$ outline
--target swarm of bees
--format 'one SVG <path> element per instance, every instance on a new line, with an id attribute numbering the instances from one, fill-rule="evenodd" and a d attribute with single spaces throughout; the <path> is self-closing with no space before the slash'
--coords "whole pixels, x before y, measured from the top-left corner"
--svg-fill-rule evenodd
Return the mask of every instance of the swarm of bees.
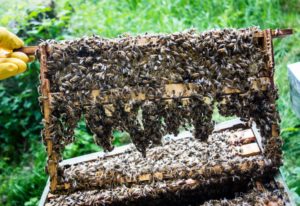
<path id="1" fill-rule="evenodd" d="M 267 67 L 265 61 L 266 57 L 265 53 L 253 35 L 259 29 L 253 28 L 243 30 L 227 29 L 198 33 L 192 30 L 187 32 L 167 35 L 148 35 L 132 37 L 128 36 L 115 39 L 107 39 L 95 36 L 69 41 L 58 42 L 52 41 L 46 42 L 49 49 L 47 60 L 48 71 L 46 75 L 50 82 L 50 91 L 53 95 L 52 102 L 51 133 L 58 151 L 73 140 L 74 129 L 81 116 L 84 116 L 88 127 L 94 135 L 95 142 L 107 151 L 112 151 L 112 131 L 116 129 L 129 132 L 133 142 L 141 153 L 145 156 L 147 147 L 161 144 L 162 136 L 169 133 L 178 134 L 179 128 L 193 126 L 195 138 L 206 141 L 208 136 L 212 131 L 214 124 L 212 120 L 213 108 L 216 102 L 221 114 L 226 116 L 237 115 L 248 121 L 255 120 L 260 127 L 264 137 L 270 137 L 271 125 L 279 121 L 278 114 L 270 106 L 277 97 L 276 89 L 268 84 L 265 91 L 256 90 L 251 87 L 251 80 L 263 77 L 270 77 L 272 72 Z M 194 86 L 193 91 L 188 96 L 189 100 L 185 102 L 185 94 L 174 91 L 166 97 L 166 84 L 184 84 L 188 86 L 191 82 Z M 238 94 L 224 94 L 224 87 L 239 90 Z M 95 90 L 101 91 L 96 97 L 92 95 Z"/>
<path id="2" fill-rule="evenodd" d="M 261 175 L 268 165 L 268 161 L 264 161 L 263 155 L 259 155 L 247 157 L 243 157 L 239 155 L 239 149 L 234 145 L 230 145 L 229 140 L 232 134 L 232 130 L 219 133 L 214 133 L 208 138 L 207 142 L 200 142 L 192 138 L 186 138 L 164 142 L 162 146 L 158 146 L 150 149 L 147 153 L 147 158 L 142 158 L 142 154 L 133 148 L 120 155 L 109 157 L 103 157 L 93 161 L 80 163 L 80 165 L 72 165 L 61 168 L 63 172 L 61 181 L 65 183 L 70 183 L 69 191 L 73 190 L 103 188 L 109 188 L 113 185 L 128 185 L 136 183 L 143 184 L 148 183 L 159 182 L 170 179 L 174 180 L 179 179 L 199 179 L 200 175 L 203 180 L 199 185 L 211 182 L 222 184 L 227 181 L 240 181 L 243 179 L 249 179 Z M 247 164 L 247 169 L 244 168 Z"/>
<path id="3" fill-rule="evenodd" d="M 60 183 L 70 184 L 69 192 L 75 191 L 66 198 L 62 195 L 50 200 L 49 205 L 85 205 L 130 204 L 135 201 L 146 202 L 149 198 L 162 202 L 164 198 L 172 200 L 174 194 L 179 195 L 205 194 L 212 197 L 216 194 L 220 194 L 219 184 L 238 185 L 233 183 L 241 182 L 275 172 L 281 164 L 281 140 L 272 136 L 272 125 L 278 125 L 280 119 L 274 103 L 277 98 L 277 90 L 272 82 L 273 71 L 267 65 L 267 56 L 259 41 L 254 36 L 255 32 L 260 31 L 256 27 L 242 30 L 230 29 L 218 30 L 201 33 L 192 30 L 187 32 L 165 35 L 143 35 L 134 37 L 128 36 L 112 39 L 107 39 L 96 36 L 82 38 L 77 40 L 59 42 L 51 41 L 44 42 L 48 48 L 46 77 L 49 81 L 51 97 L 50 117 L 48 131 L 53 142 L 53 147 L 59 155 L 66 145 L 74 141 L 74 130 L 83 116 L 87 126 L 94 136 L 95 143 L 107 151 L 113 150 L 113 130 L 119 130 L 128 132 L 135 147 L 121 155 L 76 165 L 60 167 L 58 178 Z M 211 134 L 215 125 L 211 116 L 216 105 L 221 115 L 228 116 L 236 115 L 250 124 L 253 120 L 261 131 L 264 149 L 263 154 L 254 156 L 241 158 L 234 147 L 228 147 L 227 141 L 231 131 Z M 217 200 L 204 203 L 204 205 L 232 205 L 242 203 L 251 205 L 269 200 L 269 193 L 263 194 L 253 191 L 231 200 Z M 180 129 L 193 130 L 194 137 L 164 143 L 161 138 L 167 134 L 177 135 Z"/>
<path id="4" fill-rule="evenodd" d="M 263 184 L 264 189 L 263 190 L 263 191 L 256 187 L 255 187 L 249 191 L 242 194 L 232 199 L 226 199 L 226 198 L 219 200 L 212 200 L 208 201 L 200 205 L 205 206 L 215 205 L 217 206 L 226 205 L 230 206 L 241 205 L 245 206 L 262 205 L 269 205 L 284 206 L 288 200 L 283 188 L 281 185 L 276 185 L 272 180 L 271 182 L 267 182 Z"/>
<path id="5" fill-rule="evenodd" d="M 199 185 L 199 181 L 191 179 L 186 180 L 182 179 L 182 180 L 160 182 L 143 185 L 134 185 L 128 186 L 124 185 L 116 188 L 114 190 L 106 189 L 83 191 L 79 191 L 66 195 L 54 195 L 49 199 L 48 206 L 64 205 L 68 206 L 79 205 L 154 205 L 191 205 L 208 206 L 213 205 L 217 206 L 226 205 L 230 206 L 243 205 L 247 206 L 260 205 L 274 205 L 283 206 L 288 200 L 283 188 L 272 181 L 263 184 L 264 189 L 262 190 L 256 187 L 254 182 L 250 182 L 247 188 L 239 188 L 241 192 L 236 192 L 234 187 L 223 187 L 224 194 L 228 193 L 230 196 L 226 198 L 215 199 L 214 192 L 215 188 L 208 185 L 207 186 L 197 190 L 194 189 Z M 210 190 L 210 196 L 196 195 L 206 190 Z M 177 193 L 178 188 L 182 188 L 183 192 Z M 209 197 L 213 198 L 208 201 L 204 201 Z M 172 196 L 168 195 L 173 192 Z"/>

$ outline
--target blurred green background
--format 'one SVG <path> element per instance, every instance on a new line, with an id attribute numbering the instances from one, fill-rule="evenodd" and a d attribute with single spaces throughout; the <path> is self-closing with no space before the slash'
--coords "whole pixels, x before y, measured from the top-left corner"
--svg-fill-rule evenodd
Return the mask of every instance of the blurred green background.
<path id="1" fill-rule="evenodd" d="M 0 0 L 0 26 L 6 27 L 23 38 L 27 45 L 35 45 L 46 39 L 70 39 L 95 34 L 106 37 L 116 37 L 123 33 L 135 34 L 149 32 L 169 33 L 186 30 L 192 28 L 202 31 L 209 29 L 232 27 L 237 28 L 253 26 L 258 26 L 262 29 L 269 28 L 293 28 L 295 32 L 293 36 L 283 39 L 275 39 L 276 82 L 278 86 L 280 95 L 277 106 L 281 116 L 281 135 L 285 142 L 283 147 L 284 153 L 284 164 L 281 171 L 296 201 L 300 204 L 299 196 L 300 192 L 300 122 L 290 109 L 289 87 L 287 77 L 287 64 L 300 61 L 300 0 L 271 0 L 267 1 L 251 0 L 231 0 L 227 1 L 215 0 L 210 1 L 176 0 L 153 1 L 139 0 L 114 1 L 104 0 L 79 0 L 75 1 L 59 0 L 54 2 L 41 0 Z M 42 143 L 40 135 L 42 119 L 37 99 L 37 93 L 39 66 L 35 61 L 30 66 L 28 71 L 16 77 L 0 82 L 0 205 L 24 205 L 29 206 L 37 204 L 47 179 L 44 169 L 46 161 L 45 149 Z M 68 146 L 64 154 L 65 159 L 75 156 L 101 150 L 93 143 L 90 133 L 86 129 L 82 121 L 76 130 L 76 143 Z M 121 145 L 128 142 L 126 135 L 115 132 L 115 145 Z"/>

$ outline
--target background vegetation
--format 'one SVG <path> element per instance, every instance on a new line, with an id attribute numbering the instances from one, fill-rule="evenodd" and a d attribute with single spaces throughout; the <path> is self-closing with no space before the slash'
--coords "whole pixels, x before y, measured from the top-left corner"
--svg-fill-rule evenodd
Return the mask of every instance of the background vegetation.
<path id="1" fill-rule="evenodd" d="M 70 39 L 95 34 L 107 37 L 115 37 L 124 33 L 134 34 L 148 32 L 169 33 L 194 28 L 200 31 L 217 28 L 258 26 L 262 28 L 294 28 L 295 34 L 291 37 L 280 40 L 275 40 L 276 82 L 279 88 L 280 96 L 277 105 L 282 119 L 281 126 L 281 135 L 285 141 L 284 148 L 284 166 L 280 169 L 299 204 L 300 200 L 296 193 L 300 194 L 300 122 L 290 109 L 289 89 L 286 65 L 300 60 L 300 0 L 270 0 L 266 1 L 252 0 L 230 0 L 226 1 L 214 0 L 209 1 L 177 0 L 150 1 L 142 0 L 111 1 L 107 0 L 80 0 L 76 1 L 58 0 L 54 2 L 39 0 L 0 0 L 0 25 L 8 28 L 19 35 L 29 45 L 35 45 L 45 39 Z M 37 93 L 39 65 L 35 62 L 30 64 L 28 71 L 16 77 L 0 82 L 0 200 L 0 205 L 24 205 L 29 206 L 37 204 L 47 179 L 44 169 L 46 157 L 40 136 L 41 124 L 41 116 L 37 99 Z M 92 142 L 90 134 L 86 129 L 82 121 L 76 131 L 77 140 L 75 144 L 69 145 L 67 150 L 64 154 L 65 158 L 100 150 Z M 123 134 L 115 133 L 116 138 L 115 144 L 119 145 L 128 142 Z"/>

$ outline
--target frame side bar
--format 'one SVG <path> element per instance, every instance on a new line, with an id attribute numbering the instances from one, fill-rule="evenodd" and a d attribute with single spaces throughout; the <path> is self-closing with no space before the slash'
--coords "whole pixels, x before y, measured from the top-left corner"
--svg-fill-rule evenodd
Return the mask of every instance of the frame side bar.
<path id="1" fill-rule="evenodd" d="M 58 159 L 59 161 L 58 154 L 54 151 L 53 146 L 53 141 L 50 135 L 49 125 L 51 121 L 50 114 L 51 114 L 50 103 L 51 96 L 50 91 L 50 85 L 49 81 L 46 77 L 47 67 L 47 44 L 42 44 L 39 48 L 41 54 L 40 59 L 41 66 L 40 67 L 40 71 L 41 91 L 43 104 L 44 122 L 45 125 L 43 134 L 44 136 L 44 141 L 46 145 L 47 151 L 47 158 L 48 156 L 47 165 L 47 171 L 50 177 L 50 190 L 53 191 L 56 189 L 57 183 L 57 177 Z"/>

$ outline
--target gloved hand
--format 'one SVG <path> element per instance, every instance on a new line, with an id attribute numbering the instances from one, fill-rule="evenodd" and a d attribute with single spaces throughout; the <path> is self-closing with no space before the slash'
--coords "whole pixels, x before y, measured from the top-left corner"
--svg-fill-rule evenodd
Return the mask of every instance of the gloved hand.
<path id="1" fill-rule="evenodd" d="M 27 69 L 27 65 L 26 64 L 29 60 L 28 56 L 24 53 L 20 52 L 13 52 L 13 50 L 22 47 L 25 43 L 15 35 L 6 29 L 2 27 L 0 27 L 0 80 L 8 78 L 14 76 L 23 72 Z"/>

